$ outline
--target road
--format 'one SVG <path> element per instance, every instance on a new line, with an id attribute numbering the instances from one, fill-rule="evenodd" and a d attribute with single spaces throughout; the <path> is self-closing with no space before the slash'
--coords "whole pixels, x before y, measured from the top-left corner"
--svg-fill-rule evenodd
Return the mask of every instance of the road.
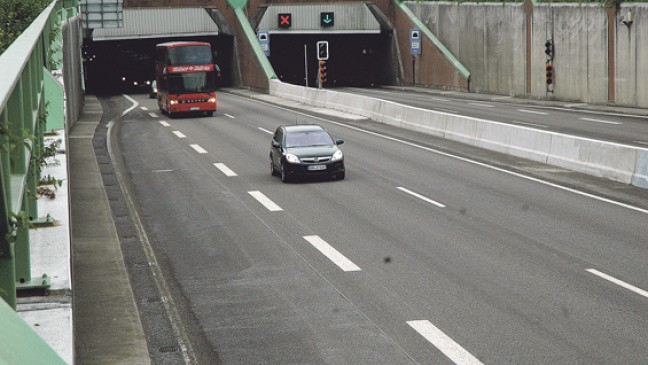
<path id="1" fill-rule="evenodd" d="M 418 92 L 412 92 L 408 89 L 402 90 L 394 88 L 340 88 L 339 91 L 354 93 L 399 103 L 419 108 L 453 114 L 524 126 L 537 129 L 620 143 L 644 148 L 648 147 L 648 116 L 645 109 L 615 108 L 594 108 L 582 103 L 533 101 L 498 95 L 490 95 L 433 90 L 417 88 Z"/>
<path id="2" fill-rule="evenodd" d="M 228 364 L 538 364 L 610 363 L 643 364 L 648 356 L 648 242 L 645 233 L 648 220 L 648 199 L 640 190 L 631 202 L 617 202 L 613 193 L 629 187 L 595 179 L 586 180 L 609 196 L 577 188 L 579 176 L 529 163 L 523 166 L 561 176 L 554 181 L 511 167 L 503 156 L 453 144 L 452 149 L 437 139 L 368 122 L 315 116 L 220 92 L 218 113 L 212 118 L 189 117 L 171 119 L 159 113 L 153 101 L 144 95 L 132 97 L 140 104 L 116 124 L 114 145 L 122 158 L 121 165 L 152 250 L 171 291 L 170 303 L 179 310 L 179 325 L 185 328 L 190 345 L 185 357 L 201 363 Z M 268 153 L 272 131 L 281 123 L 310 123 L 321 123 L 336 138 L 343 139 L 347 173 L 344 181 L 311 181 L 285 184 L 270 174 Z"/>

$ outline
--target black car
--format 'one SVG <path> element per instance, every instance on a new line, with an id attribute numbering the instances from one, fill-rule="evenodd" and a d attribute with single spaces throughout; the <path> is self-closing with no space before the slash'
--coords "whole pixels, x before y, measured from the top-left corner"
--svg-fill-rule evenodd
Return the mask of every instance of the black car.
<path id="1" fill-rule="evenodd" d="M 340 180 L 345 178 L 344 156 L 338 145 L 342 144 L 343 140 L 333 140 L 329 134 L 323 127 L 313 124 L 279 126 L 275 132 L 271 143 L 270 158 L 271 171 L 272 175 L 279 175 L 284 182 L 300 177 L 330 177 Z"/>

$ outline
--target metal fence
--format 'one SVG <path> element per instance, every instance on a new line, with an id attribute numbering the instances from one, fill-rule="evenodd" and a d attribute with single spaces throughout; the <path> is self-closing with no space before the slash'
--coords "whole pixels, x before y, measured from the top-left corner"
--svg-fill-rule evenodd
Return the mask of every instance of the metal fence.
<path id="1" fill-rule="evenodd" d="M 36 199 L 41 167 L 53 147 L 44 144 L 44 133 L 56 117 L 62 115 L 62 111 L 52 109 L 48 100 L 54 101 L 57 109 L 62 106 L 63 94 L 61 88 L 51 90 L 52 70 L 61 69 L 61 22 L 75 12 L 76 0 L 68 1 L 54 0 L 0 56 L 0 296 L 10 307 L 16 309 L 16 290 L 47 287 L 47 277 L 32 278 L 29 233 L 30 227 L 39 222 Z"/>

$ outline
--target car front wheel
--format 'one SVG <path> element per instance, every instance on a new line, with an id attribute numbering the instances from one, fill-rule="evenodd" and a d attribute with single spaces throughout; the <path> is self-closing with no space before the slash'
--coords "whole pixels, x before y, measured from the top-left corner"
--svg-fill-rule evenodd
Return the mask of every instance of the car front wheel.
<path id="1" fill-rule="evenodd" d="M 271 159 L 270 163 L 271 171 L 271 176 L 276 176 L 277 174 L 277 170 L 276 170 L 273 162 Z"/>
<path id="2" fill-rule="evenodd" d="M 281 168 L 281 178 L 282 182 L 286 183 L 290 180 L 289 179 L 286 172 L 284 165 L 282 163 Z"/>

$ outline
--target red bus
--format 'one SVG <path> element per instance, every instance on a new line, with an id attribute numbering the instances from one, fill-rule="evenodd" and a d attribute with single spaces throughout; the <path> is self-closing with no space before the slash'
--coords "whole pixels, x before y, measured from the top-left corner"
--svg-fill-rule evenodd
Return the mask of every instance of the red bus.
<path id="1" fill-rule="evenodd" d="M 170 116 L 178 113 L 201 112 L 211 117 L 217 109 L 216 92 L 216 81 L 215 68 L 210 44 L 205 42 L 183 41 L 181 42 L 169 42 L 156 45 L 156 68 L 157 100 L 160 110 Z"/>

